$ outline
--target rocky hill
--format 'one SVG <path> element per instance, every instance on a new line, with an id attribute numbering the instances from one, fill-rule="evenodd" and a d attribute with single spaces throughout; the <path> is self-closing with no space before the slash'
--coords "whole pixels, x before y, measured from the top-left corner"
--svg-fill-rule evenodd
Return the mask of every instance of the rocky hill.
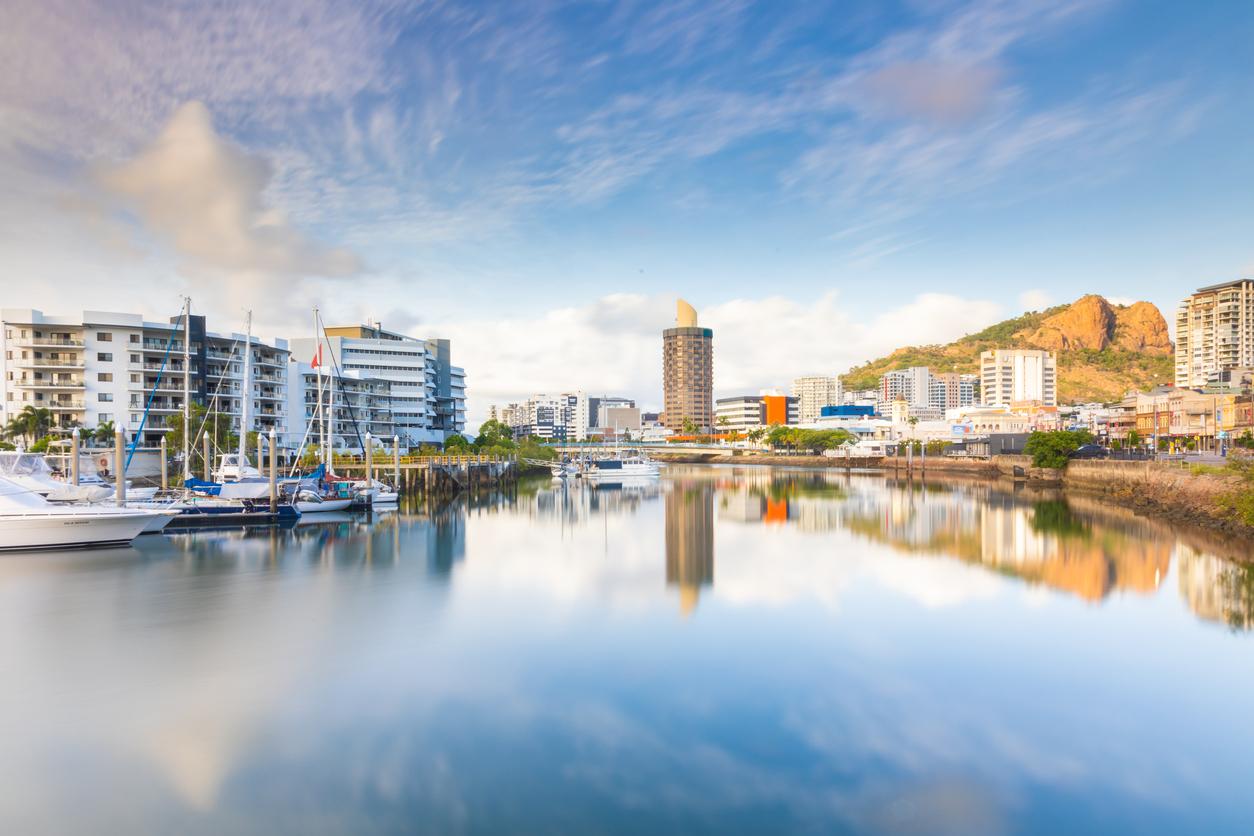
<path id="1" fill-rule="evenodd" d="M 1051 350 L 1057 354 L 1059 370 L 1059 396 L 1062 403 L 1086 401 L 1115 401 L 1131 389 L 1143 389 L 1171 381 L 1173 374 L 1173 348 L 1163 316 L 1155 306 L 1147 302 L 1115 306 L 1099 295 L 1087 295 L 1072 303 L 1010 319 L 949 344 L 901 348 L 889 355 L 853 369 L 843 377 L 846 389 L 876 388 L 879 378 L 887 371 L 922 365 L 930 366 L 934 372 L 951 371 L 977 373 L 980 352 L 995 348 L 1030 348 Z"/>

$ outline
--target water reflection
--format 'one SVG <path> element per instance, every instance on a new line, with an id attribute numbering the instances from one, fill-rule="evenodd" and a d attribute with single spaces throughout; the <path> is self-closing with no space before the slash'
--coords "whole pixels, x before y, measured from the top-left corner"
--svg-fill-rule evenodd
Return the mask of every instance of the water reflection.
<path id="1" fill-rule="evenodd" d="M 1169 528 L 1083 497 L 984 483 L 896 482 L 872 475 L 734 468 L 672 468 L 661 483 L 607 490 L 526 482 L 516 492 L 445 504 L 411 504 L 375 517 L 329 515 L 289 530 L 205 532 L 140 540 L 139 548 L 0 560 L 0 666 L 11 686 L 0 691 L 0 820 L 5 832 L 251 833 L 290 832 L 986 832 L 1083 830 L 1097 819 L 1118 831 L 1235 830 L 1248 819 L 1241 759 L 1254 734 L 1242 708 L 1254 685 L 1242 659 L 1254 620 L 1254 577 L 1239 545 L 1214 535 Z"/>
<path id="2" fill-rule="evenodd" d="M 695 610 L 702 587 L 711 586 L 714 580 L 714 488 L 706 483 L 679 482 L 672 485 L 665 498 L 665 539 L 666 583 L 679 588 L 681 609 L 685 614 Z"/>
<path id="3" fill-rule="evenodd" d="M 1243 631 L 1254 627 L 1254 555 L 1246 544 L 1197 531 L 1181 531 L 1084 496 L 1065 496 L 1053 490 L 984 482 L 901 482 L 833 472 L 775 471 L 758 468 L 674 468 L 661 487 L 609 492 L 575 485 L 539 490 L 533 513 L 556 515 L 573 524 L 600 516 L 638 514 L 642 503 L 664 496 L 666 584 L 679 589 L 682 612 L 693 612 L 704 588 L 715 586 L 715 523 L 787 527 L 814 535 L 842 532 L 912 555 L 952 559 L 1096 603 L 1118 593 L 1153 595 L 1166 584 L 1174 559 L 1178 566 L 1180 595 L 1197 616 Z"/>

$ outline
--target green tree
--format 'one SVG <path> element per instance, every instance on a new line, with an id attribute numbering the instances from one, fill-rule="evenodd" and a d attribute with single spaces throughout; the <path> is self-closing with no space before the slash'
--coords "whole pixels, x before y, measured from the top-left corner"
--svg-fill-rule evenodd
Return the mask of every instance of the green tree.
<path id="1" fill-rule="evenodd" d="M 190 415 L 191 469 L 197 473 L 203 466 L 203 437 L 207 434 L 211 440 L 211 455 L 234 450 L 238 447 L 238 436 L 231 432 L 231 417 L 223 413 L 209 411 L 201 404 L 193 402 L 189 409 Z M 168 419 L 169 430 L 166 436 L 169 450 L 181 452 L 184 438 L 183 414 L 179 411 Z"/>
<path id="2" fill-rule="evenodd" d="M 116 429 L 113 421 L 104 421 L 97 426 L 95 430 L 87 435 L 86 437 L 95 441 L 101 444 L 110 444 L 114 441 Z"/>
<path id="3" fill-rule="evenodd" d="M 1136 448 L 1142 445 L 1143 440 L 1139 432 L 1135 429 L 1131 429 L 1127 434 L 1126 439 L 1126 443 L 1129 448 Z"/>
<path id="4" fill-rule="evenodd" d="M 787 446 L 791 446 L 792 436 L 792 429 L 786 426 L 780 425 L 775 425 L 767 431 L 766 438 L 767 443 L 771 448 L 776 449 Z"/>
<path id="5" fill-rule="evenodd" d="M 695 436 L 699 429 L 698 425 L 689 417 L 685 417 L 682 422 L 682 431 L 684 435 Z"/>
<path id="6" fill-rule="evenodd" d="M 454 433 L 445 440 L 444 445 L 444 452 L 449 453 L 464 454 L 472 449 L 472 445 L 464 436 Z"/>
<path id="7" fill-rule="evenodd" d="M 1093 442 L 1093 435 L 1088 430 L 1060 430 L 1058 431 L 1038 431 L 1031 434 L 1024 448 L 1024 452 L 1033 458 L 1033 466 L 1047 468 L 1064 468 L 1070 457 L 1079 447 Z"/>
<path id="8" fill-rule="evenodd" d="M 27 404 L 17 415 L 10 419 L 4 430 L 5 436 L 11 439 L 21 438 L 28 446 L 37 441 L 49 432 L 53 423 L 53 416 L 50 409 Z"/>
<path id="9" fill-rule="evenodd" d="M 514 449 L 516 445 L 511 427 L 495 419 L 490 419 L 482 424 L 475 439 L 474 448 L 481 452 L 501 452 Z"/>
<path id="10" fill-rule="evenodd" d="M 717 418 L 717 422 L 720 432 L 727 433 L 730 424 L 730 420 L 728 416 L 724 415 Z"/>

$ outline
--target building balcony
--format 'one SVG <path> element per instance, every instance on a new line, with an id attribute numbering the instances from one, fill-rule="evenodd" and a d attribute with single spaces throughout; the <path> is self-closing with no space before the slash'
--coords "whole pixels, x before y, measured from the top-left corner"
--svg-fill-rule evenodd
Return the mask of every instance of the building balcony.
<path id="1" fill-rule="evenodd" d="M 66 338 L 45 336 L 43 337 L 29 337 L 17 339 L 14 344 L 21 347 L 42 348 L 81 348 L 85 345 L 82 338 Z"/>
<path id="2" fill-rule="evenodd" d="M 83 368 L 84 362 L 80 356 L 74 358 L 61 358 L 57 359 L 43 358 L 33 358 L 17 359 L 12 362 L 15 367 L 22 368 Z"/>
<path id="3" fill-rule="evenodd" d="M 17 388 L 30 389 L 50 389 L 73 390 L 83 389 L 85 385 L 83 381 L 71 379 L 66 380 L 46 379 L 19 379 L 13 382 Z"/>
<path id="4" fill-rule="evenodd" d="M 81 400 L 56 400 L 52 401 L 32 402 L 36 408 L 45 407 L 54 411 L 81 411 L 85 409 L 85 402 Z"/>
<path id="5" fill-rule="evenodd" d="M 146 352 L 165 353 L 168 349 L 171 354 L 183 354 L 183 345 L 181 341 L 176 341 L 171 345 L 165 341 L 145 339 L 140 345 L 141 349 Z"/>

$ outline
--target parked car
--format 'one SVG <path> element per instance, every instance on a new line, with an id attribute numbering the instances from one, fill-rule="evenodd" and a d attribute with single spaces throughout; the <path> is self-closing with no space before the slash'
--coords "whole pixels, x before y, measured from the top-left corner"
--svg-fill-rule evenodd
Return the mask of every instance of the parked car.
<path id="1" fill-rule="evenodd" d="M 1109 457 L 1110 451 L 1106 448 L 1097 444 L 1084 444 L 1069 455 L 1071 459 L 1104 459 Z"/>

